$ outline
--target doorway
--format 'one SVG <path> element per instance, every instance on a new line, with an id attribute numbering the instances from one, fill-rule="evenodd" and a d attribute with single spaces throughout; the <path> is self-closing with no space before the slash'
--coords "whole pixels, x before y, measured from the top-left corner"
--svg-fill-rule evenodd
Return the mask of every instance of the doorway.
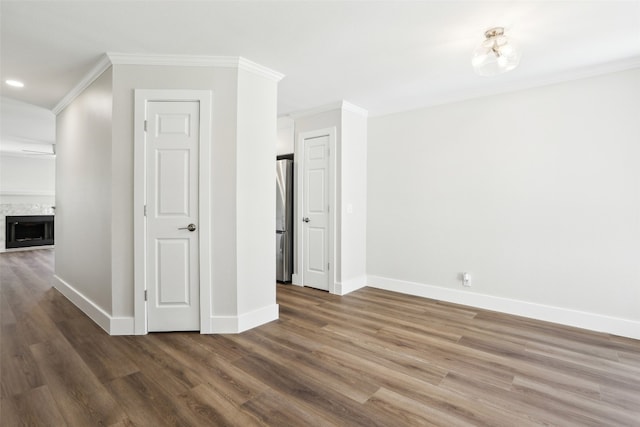
<path id="1" fill-rule="evenodd" d="M 302 159 L 297 168 L 297 211 L 296 220 L 298 224 L 296 236 L 297 250 L 297 266 L 293 281 L 296 284 L 329 291 L 335 294 L 335 252 L 334 248 L 335 200 L 335 155 L 335 127 L 316 131 L 301 133 L 296 145 L 296 158 Z"/>
<path id="2" fill-rule="evenodd" d="M 134 235 L 135 280 L 134 289 L 134 321 L 136 334 L 158 331 L 173 331 L 196 330 L 208 332 L 211 293 L 208 260 L 210 248 L 210 220 L 209 203 L 211 95 L 210 91 L 167 91 L 137 90 L 135 96 Z"/>

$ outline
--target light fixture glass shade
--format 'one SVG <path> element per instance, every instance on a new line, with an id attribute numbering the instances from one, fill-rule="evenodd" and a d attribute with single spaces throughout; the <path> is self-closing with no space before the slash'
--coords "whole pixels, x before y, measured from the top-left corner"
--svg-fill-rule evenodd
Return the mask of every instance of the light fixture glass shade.
<path id="1" fill-rule="evenodd" d="M 472 65 L 476 73 L 482 76 L 490 76 L 506 72 L 512 70 L 518 66 L 520 59 L 520 52 L 512 42 L 508 40 L 504 33 L 503 27 L 496 27 L 485 31 L 486 38 L 474 52 L 472 59 Z"/>

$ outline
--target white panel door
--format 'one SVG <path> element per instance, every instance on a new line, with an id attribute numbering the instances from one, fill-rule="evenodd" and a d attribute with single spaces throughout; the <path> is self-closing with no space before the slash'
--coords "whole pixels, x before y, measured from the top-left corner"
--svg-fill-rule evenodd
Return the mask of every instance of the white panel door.
<path id="1" fill-rule="evenodd" d="M 147 103 L 146 160 L 146 201 L 147 255 L 146 260 L 147 282 L 147 331 L 169 331 L 200 330 L 200 319 L 198 234 L 198 187 L 199 103 L 194 101 L 186 102 L 154 102 Z"/>
<path id="2" fill-rule="evenodd" d="M 303 252 L 303 285 L 329 291 L 329 228 L 330 224 L 329 217 L 330 196 L 329 187 L 329 136 L 304 139 L 303 205 L 303 239 L 304 243 Z"/>

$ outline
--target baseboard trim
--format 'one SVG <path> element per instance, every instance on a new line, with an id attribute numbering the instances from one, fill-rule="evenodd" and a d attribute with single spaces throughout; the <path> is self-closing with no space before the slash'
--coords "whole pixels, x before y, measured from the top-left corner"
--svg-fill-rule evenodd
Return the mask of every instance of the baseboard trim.
<path id="1" fill-rule="evenodd" d="M 239 333 L 270 322 L 279 319 L 279 304 L 275 304 L 237 316 L 211 316 L 210 321 L 210 326 L 207 332 L 214 334 L 230 334 Z"/>
<path id="2" fill-rule="evenodd" d="M 134 318 L 132 317 L 110 317 L 110 327 L 109 334 L 113 336 L 118 335 L 135 335 Z"/>
<path id="3" fill-rule="evenodd" d="M 303 285 L 301 281 L 300 275 L 294 274 L 292 276 L 292 282 L 291 282 L 293 285 L 300 286 L 302 287 Z"/>
<path id="4" fill-rule="evenodd" d="M 206 329 L 202 328 L 200 333 L 217 334 L 230 334 L 238 332 L 238 320 L 237 316 L 210 316 L 209 327 Z"/>
<path id="5" fill-rule="evenodd" d="M 337 295 L 346 295 L 361 288 L 365 287 L 367 284 L 367 277 L 363 275 L 363 276 L 358 277 L 341 282 L 336 282 L 336 286 L 335 290 Z"/>
<path id="6" fill-rule="evenodd" d="M 242 332 L 278 319 L 279 317 L 279 304 L 274 304 L 269 306 L 243 314 L 239 316 L 238 326 L 239 328 L 238 332 Z"/>
<path id="7" fill-rule="evenodd" d="M 417 296 L 475 307 L 554 323 L 622 336 L 635 339 L 640 339 L 640 322 L 631 320 L 576 310 L 506 298 L 480 294 L 419 283 L 378 276 L 367 276 L 367 286 Z"/>
<path id="8" fill-rule="evenodd" d="M 54 287 L 93 321 L 110 335 L 134 335 L 134 324 L 133 317 L 112 317 L 102 309 L 72 286 L 58 276 L 54 274 Z"/>

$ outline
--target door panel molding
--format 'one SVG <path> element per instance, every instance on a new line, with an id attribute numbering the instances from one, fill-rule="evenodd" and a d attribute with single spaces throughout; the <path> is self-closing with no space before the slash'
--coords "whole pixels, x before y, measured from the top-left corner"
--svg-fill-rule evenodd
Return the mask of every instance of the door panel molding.
<path id="1" fill-rule="evenodd" d="M 304 197 L 303 189 L 305 158 L 305 140 L 328 136 L 329 140 L 328 198 L 330 207 L 329 214 L 329 223 L 328 242 L 329 250 L 328 259 L 330 264 L 329 273 L 329 292 L 333 294 L 337 293 L 336 282 L 336 269 L 337 265 L 336 258 L 336 224 L 337 202 L 336 180 L 335 178 L 337 167 L 336 127 L 331 127 L 300 133 L 295 142 L 295 179 L 296 197 L 294 217 L 295 224 L 294 261 L 294 270 L 292 278 L 292 284 L 304 287 L 304 263 L 305 227 L 301 227 L 304 209 L 303 203 Z"/>
<path id="2" fill-rule="evenodd" d="M 148 103 L 158 101 L 192 101 L 199 102 L 199 169 L 198 188 L 199 206 L 198 211 L 199 247 L 200 317 L 200 333 L 211 333 L 211 300 L 212 290 L 210 261 L 211 257 L 211 156 L 212 92 L 208 90 L 135 90 L 134 101 L 134 228 L 133 232 L 134 246 L 134 333 L 138 335 L 147 334 L 147 306 L 145 300 L 145 291 L 147 287 L 145 261 L 147 254 L 145 228 L 146 175 L 145 142 L 145 123 Z M 178 132 L 182 129 L 178 120 L 170 120 L 163 124 L 169 130 Z"/>

